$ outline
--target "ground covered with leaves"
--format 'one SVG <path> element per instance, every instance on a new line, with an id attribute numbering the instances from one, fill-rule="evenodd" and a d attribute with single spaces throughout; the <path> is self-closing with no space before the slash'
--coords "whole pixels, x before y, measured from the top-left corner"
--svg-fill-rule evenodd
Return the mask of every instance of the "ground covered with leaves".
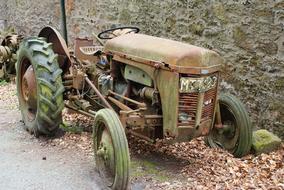
<path id="1" fill-rule="evenodd" d="M 173 157 L 180 165 L 174 172 L 174 176 L 179 176 L 181 180 L 178 178 L 170 178 L 173 180 L 151 185 L 150 184 L 149 189 L 229 189 L 284 189 L 284 148 L 283 144 L 278 151 L 267 154 L 262 154 L 258 156 L 255 156 L 251 154 L 242 158 L 235 158 L 227 152 L 220 149 L 212 149 L 206 146 L 206 145 L 201 137 L 190 142 L 182 143 L 178 143 L 171 145 L 160 143 L 154 145 L 150 145 L 144 142 L 135 140 L 139 143 L 134 145 L 136 146 L 131 145 L 132 151 L 142 154 L 148 153 L 146 154 L 160 153 L 167 157 Z"/>
<path id="2" fill-rule="evenodd" d="M 275 189 L 284 190 L 284 144 L 276 151 L 268 154 L 263 154 L 256 156 L 252 154 L 242 158 L 235 158 L 227 152 L 220 149 L 210 149 L 204 142 L 203 138 L 199 138 L 190 142 L 170 144 L 170 145 L 163 142 L 158 142 L 155 144 L 151 144 L 128 135 L 129 144 L 132 162 L 131 165 L 131 177 L 132 189 L 166 189 L 170 190 L 179 189 L 181 190 L 186 189 Z M 41 137 L 38 142 L 43 146 L 56 146 L 63 149 L 76 148 L 86 156 L 93 157 L 92 146 L 92 135 L 91 135 L 93 119 L 72 113 L 68 113 L 64 111 L 64 121 L 65 125 L 62 125 L 62 129 L 54 138 Z M 17 101 L 15 84 L 2 84 L 0 87 L 0 105 L 5 107 L 5 109 L 17 109 L 18 105 Z"/>

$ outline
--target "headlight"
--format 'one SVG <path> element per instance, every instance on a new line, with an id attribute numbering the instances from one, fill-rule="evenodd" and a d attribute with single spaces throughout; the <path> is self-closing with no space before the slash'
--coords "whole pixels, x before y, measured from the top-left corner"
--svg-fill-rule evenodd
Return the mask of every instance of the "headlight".
<path id="1" fill-rule="evenodd" d="M 206 91 L 216 86 L 217 82 L 217 77 L 215 76 L 207 76 L 209 77 L 200 78 L 182 77 L 180 79 L 180 92 L 183 93 L 199 92 Z"/>

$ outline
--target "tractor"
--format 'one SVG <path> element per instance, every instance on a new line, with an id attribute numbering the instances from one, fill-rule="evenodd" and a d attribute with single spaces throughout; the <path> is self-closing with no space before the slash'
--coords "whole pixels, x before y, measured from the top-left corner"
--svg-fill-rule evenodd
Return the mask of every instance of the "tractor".
<path id="1" fill-rule="evenodd" d="M 16 75 L 17 89 L 21 113 L 26 129 L 35 136 L 44 135 L 53 135 L 62 122 L 62 111 L 64 107 L 94 118 L 93 133 L 93 147 L 95 156 L 96 166 L 105 183 L 108 188 L 121 190 L 128 189 L 129 179 L 130 158 L 127 137 L 127 133 L 155 144 L 158 139 L 168 139 L 172 143 L 189 141 L 194 138 L 204 136 L 208 145 L 225 149 L 237 157 L 242 157 L 250 151 L 252 138 L 252 131 L 251 122 L 245 107 L 235 96 L 219 93 L 220 72 L 223 59 L 214 51 L 172 40 L 140 34 L 138 27 L 119 27 L 106 30 L 96 36 L 101 45 L 95 45 L 90 39 L 76 39 L 74 51 L 69 51 L 65 41 L 57 30 L 49 26 L 42 29 L 38 36 L 23 38 L 17 52 Z"/>

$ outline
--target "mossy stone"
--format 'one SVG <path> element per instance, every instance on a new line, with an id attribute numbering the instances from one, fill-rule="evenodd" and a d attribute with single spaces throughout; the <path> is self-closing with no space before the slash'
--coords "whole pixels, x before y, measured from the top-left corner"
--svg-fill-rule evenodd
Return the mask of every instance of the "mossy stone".
<path id="1" fill-rule="evenodd" d="M 277 149 L 280 145 L 281 143 L 281 139 L 272 133 L 266 130 L 262 129 L 254 132 L 253 131 L 253 136 L 252 147 L 255 152 L 257 155 L 263 153 L 268 153 L 272 151 Z"/>
<path id="2" fill-rule="evenodd" d="M 204 26 L 201 24 L 193 23 L 190 28 L 191 28 L 191 31 L 195 34 L 201 36 L 202 36 L 202 34 L 204 30 Z"/>
<path id="3" fill-rule="evenodd" d="M 215 16 L 224 23 L 226 24 L 228 21 L 228 19 L 226 13 L 227 13 L 225 8 L 224 8 L 223 4 L 215 4 L 213 7 L 213 11 Z"/>
<path id="4" fill-rule="evenodd" d="M 127 9 L 123 9 L 120 14 L 120 16 L 119 20 L 122 21 L 130 21 L 128 20 L 132 17 L 131 16 L 128 10 Z"/>
<path id="5" fill-rule="evenodd" d="M 238 26 L 234 28 L 233 35 L 234 40 L 238 43 L 240 43 L 245 40 L 247 39 L 246 33 L 245 33 L 243 28 L 239 26 Z"/>
<path id="6" fill-rule="evenodd" d="M 172 31 L 175 26 L 177 22 L 176 18 L 173 16 L 169 16 L 171 17 L 166 18 L 165 23 L 167 33 L 168 32 Z"/>
<path id="7" fill-rule="evenodd" d="M 276 89 L 280 89 L 284 88 L 284 77 L 279 77 L 281 78 L 276 79 L 275 84 Z"/>

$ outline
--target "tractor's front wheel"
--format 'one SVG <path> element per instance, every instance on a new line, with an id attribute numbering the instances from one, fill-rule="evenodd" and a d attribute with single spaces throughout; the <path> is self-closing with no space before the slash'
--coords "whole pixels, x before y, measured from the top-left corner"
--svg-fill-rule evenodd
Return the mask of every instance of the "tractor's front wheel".
<path id="1" fill-rule="evenodd" d="M 232 153 L 236 157 L 241 157 L 245 155 L 250 151 L 252 142 L 252 131 L 251 122 L 247 112 L 243 104 L 235 97 L 229 94 L 222 94 L 219 99 L 219 105 L 221 120 L 221 125 L 216 123 L 218 119 L 216 113 L 215 120 L 215 124 L 210 132 L 209 136 L 207 138 L 207 143 L 212 147 L 220 147 L 225 149 Z"/>
<path id="2" fill-rule="evenodd" d="M 93 131 L 94 150 L 96 163 L 96 166 L 99 172 L 107 187 L 114 190 L 126 190 L 128 186 L 129 178 L 129 168 L 130 163 L 129 150 L 126 136 L 122 125 L 117 115 L 113 110 L 107 109 L 101 109 L 96 113 L 94 130 Z"/>
<path id="3" fill-rule="evenodd" d="M 64 108 L 63 97 L 64 88 L 62 84 L 61 74 L 62 72 L 57 62 L 57 56 L 52 49 L 52 44 L 48 43 L 42 38 L 33 37 L 27 39 L 22 42 L 18 51 L 18 61 L 16 66 L 17 74 L 16 80 L 17 84 L 17 90 L 20 108 L 26 129 L 37 136 L 40 134 L 52 135 L 58 127 L 62 121 L 62 109 Z"/>

